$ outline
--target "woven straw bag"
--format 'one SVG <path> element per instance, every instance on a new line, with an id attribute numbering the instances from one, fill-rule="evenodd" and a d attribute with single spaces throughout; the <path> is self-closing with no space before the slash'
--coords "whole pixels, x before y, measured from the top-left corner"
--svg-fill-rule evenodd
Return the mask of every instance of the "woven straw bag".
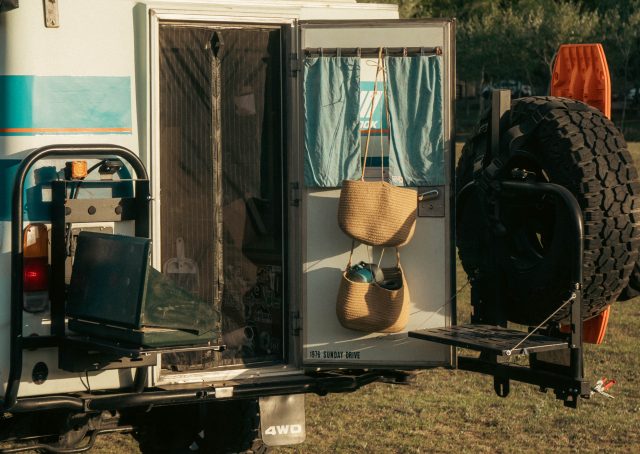
<path id="1" fill-rule="evenodd" d="M 416 192 L 411 189 L 396 187 L 384 181 L 371 181 L 345 180 L 342 184 L 338 213 L 338 223 L 341 230 L 351 237 L 365 244 L 375 246 L 398 247 L 407 244 L 413 236 L 416 224 L 417 198 Z"/>
<path id="2" fill-rule="evenodd" d="M 398 251 L 396 267 L 382 269 L 386 279 L 402 277 L 402 288 L 395 290 L 388 290 L 375 283 L 364 283 L 351 281 L 347 277 L 347 272 L 351 265 L 351 255 L 345 272 L 343 272 L 337 297 L 336 312 L 338 319 L 342 326 L 348 329 L 366 332 L 395 333 L 403 330 L 408 322 L 410 297 L 406 280 L 399 261 Z M 351 252 L 353 255 L 353 246 Z"/>
<path id="3" fill-rule="evenodd" d="M 397 247 L 407 244 L 411 239 L 415 231 L 417 208 L 417 196 L 414 190 L 394 186 L 384 181 L 383 169 L 381 165 L 381 181 L 364 181 L 371 131 L 372 120 L 377 88 L 378 74 L 382 71 L 385 103 L 388 107 L 386 91 L 386 80 L 384 69 L 384 61 L 380 50 L 369 119 L 369 126 L 360 180 L 343 180 L 341 189 L 338 212 L 338 224 L 342 231 L 353 239 L 368 245 L 376 246 Z M 387 106 L 387 124 L 391 124 Z M 383 148 L 381 143 L 382 163 L 384 156 Z"/>

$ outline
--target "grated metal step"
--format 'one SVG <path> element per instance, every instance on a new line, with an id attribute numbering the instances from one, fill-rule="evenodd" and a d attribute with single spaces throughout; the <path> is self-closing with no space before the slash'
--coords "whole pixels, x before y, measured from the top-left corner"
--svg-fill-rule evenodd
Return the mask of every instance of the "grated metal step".
<path id="1" fill-rule="evenodd" d="M 568 348 L 568 342 L 560 339 L 542 335 L 534 334 L 516 348 L 514 348 L 528 333 L 496 326 L 468 324 L 448 327 L 410 331 L 407 336 L 433 342 L 465 348 L 505 356 L 535 353 Z"/>

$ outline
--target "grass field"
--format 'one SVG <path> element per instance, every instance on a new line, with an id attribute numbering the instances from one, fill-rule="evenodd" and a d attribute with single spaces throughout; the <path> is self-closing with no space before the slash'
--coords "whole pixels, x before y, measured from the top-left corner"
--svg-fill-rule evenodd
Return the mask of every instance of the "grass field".
<path id="1" fill-rule="evenodd" d="M 298 447 L 275 449 L 274 453 L 424 453 L 447 452 L 502 453 L 521 452 L 640 453 L 640 299 L 614 304 L 605 341 L 599 346 L 587 345 L 585 357 L 586 375 L 592 382 L 603 376 L 616 379 L 617 385 L 610 391 L 616 399 L 610 399 L 597 395 L 590 400 L 581 400 L 578 410 L 567 409 L 551 393 L 543 394 L 531 385 L 512 383 L 510 396 L 503 399 L 494 395 L 492 381 L 489 377 L 461 371 L 440 369 L 426 371 L 419 376 L 416 384 L 411 386 L 374 384 L 350 394 L 321 397 L 310 395 L 306 398 L 307 421 L 307 441 Z M 138 449 L 133 437 L 120 435 L 98 440 L 95 453 L 137 453 Z M 458 297 L 461 316 L 469 313 L 469 289 L 465 288 Z M 640 164 L 640 143 L 633 143 L 628 146 Z M 458 268 L 458 283 L 467 281 L 463 271 Z"/>
<path id="2" fill-rule="evenodd" d="M 365 452 L 404 453 L 460 452 L 493 453 L 530 452 L 640 452 L 640 355 L 637 336 L 640 331 L 640 299 L 614 305 L 605 342 L 599 346 L 588 345 L 585 353 L 586 375 L 592 382 L 605 375 L 619 382 L 612 390 L 615 400 L 597 396 L 590 400 L 581 400 L 578 410 L 567 409 L 551 393 L 542 394 L 534 386 L 512 382 L 511 395 L 505 399 L 497 397 L 493 391 L 492 380 L 488 377 L 461 371 L 433 370 L 421 373 L 415 386 L 374 384 L 350 395 L 334 395 L 324 398 L 313 396 L 307 397 L 307 442 L 299 447 L 275 451 L 281 453 L 360 453 Z M 461 294 L 461 311 L 468 311 L 468 291 Z M 464 283 L 464 275 L 459 275 L 459 281 Z"/>

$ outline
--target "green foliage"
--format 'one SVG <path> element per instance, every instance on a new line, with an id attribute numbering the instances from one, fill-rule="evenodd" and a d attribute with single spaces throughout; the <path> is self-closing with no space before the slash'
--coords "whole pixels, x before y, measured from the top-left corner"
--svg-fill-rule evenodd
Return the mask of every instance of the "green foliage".
<path id="1" fill-rule="evenodd" d="M 507 79 L 519 80 L 534 86 L 536 94 L 544 94 L 548 89 L 553 60 L 560 44 L 596 42 L 603 43 L 612 75 L 613 89 L 616 94 L 626 93 L 627 88 L 640 86 L 640 24 L 640 0 L 365 0 L 398 3 L 402 17 L 456 17 L 458 22 L 457 35 L 457 63 L 459 80 L 481 84 Z"/>
<path id="2" fill-rule="evenodd" d="M 495 80 L 508 79 L 529 80 L 529 56 L 527 50 L 527 44 L 530 36 L 529 25 L 532 19 L 529 14 L 521 15 L 510 8 L 502 10 L 494 6 L 483 15 L 474 15 L 459 23 L 457 38 L 458 52 L 458 73 L 460 79 L 468 81 L 489 82 L 491 78 Z"/>
<path id="3" fill-rule="evenodd" d="M 521 80 L 538 87 L 546 87 L 549 83 L 552 63 L 559 45 L 563 43 L 588 42 L 595 34 L 599 21 L 598 13 L 587 11 L 583 12 L 572 2 L 517 2 L 505 7 L 494 1 L 482 14 L 471 15 L 468 19 L 460 22 L 458 37 L 459 78 L 468 81 L 482 81 L 482 77 L 491 80 L 510 79 Z M 482 62 L 483 72 L 477 72 L 479 62 Z"/>
<path id="4" fill-rule="evenodd" d="M 623 90 L 627 88 L 627 82 L 636 82 L 635 88 L 640 80 L 640 61 L 637 57 L 640 52 L 640 0 L 635 0 L 628 2 L 624 2 L 620 8 L 614 8 L 606 10 L 601 13 L 602 22 L 601 26 L 602 38 L 605 44 L 611 72 L 623 83 Z M 612 62 L 617 63 L 612 66 Z"/>
<path id="5" fill-rule="evenodd" d="M 358 0 L 359 3 L 369 3 L 392 4 L 397 4 L 400 16 L 402 18 L 430 17 L 431 10 L 426 8 L 426 3 L 422 0 Z"/>

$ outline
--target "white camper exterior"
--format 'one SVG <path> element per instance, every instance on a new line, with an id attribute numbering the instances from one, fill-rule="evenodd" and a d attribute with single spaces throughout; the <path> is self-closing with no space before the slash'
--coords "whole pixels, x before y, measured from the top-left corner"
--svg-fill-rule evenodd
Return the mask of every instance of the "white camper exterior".
<path id="1" fill-rule="evenodd" d="M 204 1 L 66 0 L 45 5 L 36 1 L 22 1 L 17 8 L 0 13 L 0 106 L 0 160 L 9 170 L 35 149 L 55 144 L 111 144 L 132 150 L 148 170 L 150 182 L 150 236 L 152 240 L 152 267 L 165 271 L 170 254 L 163 245 L 176 243 L 163 228 L 163 209 L 173 203 L 162 165 L 171 144 L 162 114 L 168 103 L 162 84 L 165 54 L 161 34 L 170 28 L 208 30 L 276 29 L 283 58 L 280 64 L 282 176 L 283 263 L 272 268 L 285 288 L 274 330 L 263 336 L 256 324 L 222 333 L 227 349 L 236 348 L 236 356 L 201 369 L 178 370 L 163 368 L 163 354 L 154 351 L 159 360 L 150 367 L 143 387 L 168 390 L 197 386 L 220 390 L 220 396 L 233 397 L 233 387 L 258 380 L 275 382 L 305 377 L 311 372 L 350 369 L 402 370 L 454 365 L 453 348 L 406 337 L 409 330 L 452 325 L 455 281 L 455 259 L 453 241 L 453 108 L 455 69 L 454 22 L 446 20 L 400 22 L 396 5 L 361 4 L 348 0 L 314 1 Z M 420 206 L 413 243 L 402 250 L 402 263 L 411 291 L 409 323 L 402 331 L 390 334 L 357 332 L 342 327 L 334 314 L 339 280 L 352 243 L 335 222 L 340 192 L 337 188 L 312 188 L 304 184 L 304 57 L 310 50 L 363 48 L 438 49 L 443 61 L 442 114 L 444 148 L 444 184 L 413 188 L 417 194 L 435 190 L 436 200 Z M 57 346 L 23 351 L 17 399 L 101 390 L 129 389 L 134 383 L 134 367 L 70 373 L 59 368 Z M 0 262 L 0 376 L 7 389 L 11 365 L 11 226 L 12 180 L 1 187 Z M 49 158 L 38 162 L 27 176 L 25 191 L 37 190 L 42 203 L 51 201 L 51 188 L 36 175 L 39 169 L 55 168 L 59 176 L 66 160 Z M 23 311 L 22 337 L 51 336 L 51 312 L 47 309 L 35 312 Z M 388 157 L 389 132 L 381 129 L 374 153 L 383 152 L 382 159 L 368 170 L 375 173 Z M 84 227 L 105 228 L 114 233 L 134 234 L 131 223 L 95 222 Z M 362 83 L 374 83 L 376 57 L 362 55 Z M 225 221 L 251 216 L 242 204 L 224 205 Z M 354 252 L 355 261 L 380 257 L 381 249 L 359 245 Z M 26 211 L 23 228 L 33 221 L 51 225 L 45 211 Z M 44 379 L 34 379 L 36 368 L 46 365 Z M 361 86 L 360 104 L 372 93 Z M 242 356 L 249 348 L 263 352 L 247 358 Z M 360 120 L 366 122 L 369 111 L 363 107 Z M 392 253 L 388 253 L 382 264 L 392 263 Z"/>

